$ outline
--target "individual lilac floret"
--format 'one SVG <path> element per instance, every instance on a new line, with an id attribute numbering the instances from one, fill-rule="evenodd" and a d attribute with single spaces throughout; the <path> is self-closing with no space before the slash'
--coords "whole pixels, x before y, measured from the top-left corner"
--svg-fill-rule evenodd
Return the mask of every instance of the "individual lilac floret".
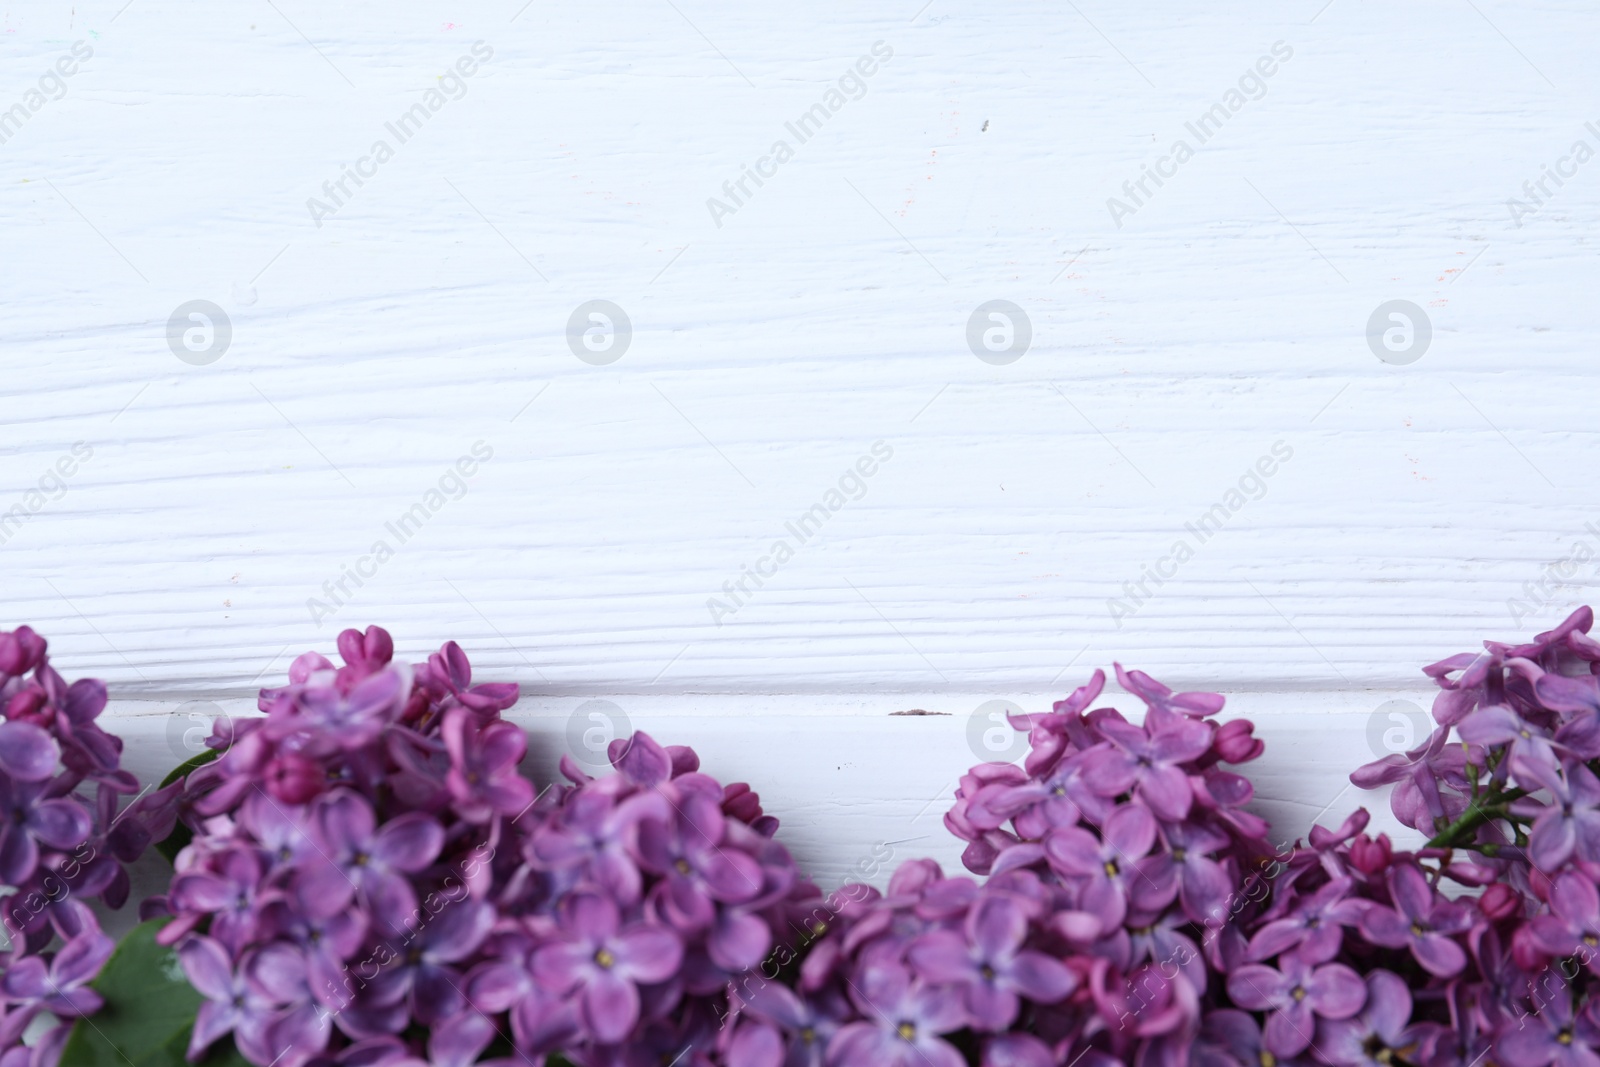
<path id="1" fill-rule="evenodd" d="M 1531 1018 L 1521 1020 L 1522 1025 L 1509 1027 L 1494 1049 L 1505 1067 L 1598 1067 L 1600 1060 L 1600 1001 L 1592 1001 L 1579 1012 L 1574 1009 L 1572 991 L 1562 983 L 1557 984 L 1539 999 L 1538 1009 Z"/>
<path id="2" fill-rule="evenodd" d="M 1484 745 L 1505 745 L 1511 761 L 1533 761 L 1554 770 L 1559 764 L 1557 752 L 1566 748 L 1557 732 L 1546 729 L 1517 714 L 1506 705 L 1479 707 L 1456 725 L 1457 734 L 1466 743 Z"/>
<path id="3" fill-rule="evenodd" d="M 1085 761 L 1085 782 L 1103 796 L 1115 796 L 1132 789 L 1162 820 L 1181 820 L 1188 815 L 1193 796 L 1188 777 L 1182 766 L 1208 751 L 1214 734 L 1210 725 L 1191 719 L 1172 716 L 1152 722 L 1147 728 L 1113 720 L 1102 721 L 1098 727 L 1107 740 Z"/>
<path id="4" fill-rule="evenodd" d="M 1349 897 L 1355 884 L 1353 878 L 1341 877 L 1328 883 L 1309 895 L 1298 899 L 1285 916 L 1268 922 L 1259 929 L 1248 943 L 1251 960 L 1265 960 L 1292 949 L 1308 962 L 1319 963 L 1333 959 L 1339 952 L 1343 939 L 1343 928 L 1357 925 L 1368 903 Z"/>
<path id="5" fill-rule="evenodd" d="M 1130 897 L 1136 898 L 1159 888 L 1140 868 L 1156 839 L 1156 822 L 1142 807 L 1129 805 L 1116 810 L 1107 821 L 1100 839 L 1084 829 L 1065 828 L 1052 831 L 1045 843 L 1045 851 L 1053 868 L 1066 877 L 1079 881 L 1082 885 L 1081 908 L 1099 920 L 1101 929 L 1108 932 L 1121 924 L 1127 913 Z"/>
<path id="6" fill-rule="evenodd" d="M 1216 857 L 1232 844 L 1231 839 L 1221 831 L 1185 822 L 1166 824 L 1162 829 L 1165 851 L 1159 851 L 1143 869 L 1152 882 L 1163 884 L 1176 880 L 1179 899 L 1186 916 L 1193 922 L 1216 924 L 1223 920 L 1233 889 L 1233 877 Z"/>
<path id="7" fill-rule="evenodd" d="M 381 972 L 373 984 L 373 997 L 384 1004 L 405 1004 L 412 1018 L 424 1025 L 438 1025 L 468 1007 L 463 990 L 464 978 L 455 966 L 472 955 L 484 941 L 496 919 L 495 908 L 483 902 L 464 900 L 445 906 L 436 918 L 422 927 L 401 951 L 394 965 Z"/>
<path id="8" fill-rule="evenodd" d="M 1047 954 L 1023 947 L 1030 926 L 1021 901 L 999 892 L 981 897 L 968 912 L 963 931 L 937 930 L 912 943 L 907 956 L 916 972 L 932 984 L 952 983 L 963 989 L 967 1010 L 976 1028 L 994 1032 L 1004 1031 L 1016 1019 L 1022 996 L 1041 1004 L 1052 1004 L 1070 994 L 1078 980 L 1064 964 Z"/>
<path id="9" fill-rule="evenodd" d="M 199 1009 L 188 1048 L 189 1059 L 196 1059 L 217 1040 L 230 1033 L 242 1052 L 254 1062 L 268 1057 L 267 1030 L 277 1013 L 278 1005 L 246 978 L 242 970 L 235 970 L 231 954 L 219 943 L 206 937 L 196 936 L 188 939 L 178 950 L 178 958 L 191 984 L 206 1000 Z"/>
<path id="10" fill-rule="evenodd" d="M 278 1007 L 267 1029 L 266 1040 L 273 1061 L 291 1067 L 301 1067 L 325 1048 L 332 1034 L 332 1014 L 312 991 L 310 973 L 302 950 L 283 942 L 274 942 L 251 952 L 246 969 L 247 980 L 257 995 L 273 1001 Z"/>
<path id="11" fill-rule="evenodd" d="M 364 678 L 346 693 L 337 687 L 307 686 L 288 694 L 288 713 L 270 717 L 264 728 L 269 739 L 282 740 L 298 735 L 303 738 L 304 751 L 310 756 L 331 755 L 335 750 L 354 751 L 372 742 L 382 733 L 386 723 L 399 712 L 409 688 L 409 680 L 403 670 L 388 669 Z"/>
<path id="12" fill-rule="evenodd" d="M 298 946 L 306 958 L 311 989 L 320 1001 L 330 1009 L 343 1009 L 349 1004 L 352 979 L 347 962 L 357 955 L 368 934 L 369 924 L 367 914 L 359 909 L 349 909 L 327 916 L 319 916 L 298 908 L 289 899 L 270 899 L 261 907 L 261 922 L 255 931 L 259 935 L 289 941 Z"/>
<path id="13" fill-rule="evenodd" d="M 1366 977 L 1367 996 L 1364 1009 L 1359 1015 L 1343 1020 L 1320 1020 L 1317 1025 L 1315 1042 L 1318 1054 L 1334 1064 L 1367 1067 L 1384 1067 L 1413 1057 L 1422 1040 L 1415 1028 L 1411 1028 L 1412 999 L 1406 982 L 1393 972 L 1378 970 Z"/>
<path id="14" fill-rule="evenodd" d="M 526 753 L 526 737 L 518 727 L 503 721 L 480 723 L 475 714 L 464 707 L 456 707 L 445 715 L 441 733 L 452 763 L 445 782 L 460 814 L 471 821 L 485 822 L 495 815 L 516 816 L 527 808 L 534 796 L 531 782 L 519 775 L 517 768 Z"/>
<path id="15" fill-rule="evenodd" d="M 1443 977 L 1450 977 L 1460 972 L 1467 963 L 1466 952 L 1452 938 L 1472 927 L 1473 915 L 1470 905 L 1441 899 L 1419 868 L 1403 864 L 1393 869 L 1389 876 L 1389 888 L 1395 907 L 1369 906 L 1360 920 L 1361 931 L 1373 942 L 1390 947 L 1408 947 L 1418 962 L 1431 973 Z"/>
<path id="16" fill-rule="evenodd" d="M 318 859 L 309 861 L 297 890 L 302 903 L 318 915 L 329 915 L 343 908 L 357 892 L 376 918 L 397 933 L 416 906 L 416 895 L 405 875 L 421 871 L 435 860 L 443 844 L 444 832 L 436 820 L 422 813 L 407 813 L 378 827 L 369 801 L 354 792 L 341 790 L 320 799 L 312 831 Z"/>
<path id="17" fill-rule="evenodd" d="M 239 952 L 256 937 L 261 905 L 260 892 L 264 870 L 259 852 L 250 849 L 236 848 L 222 852 L 215 860 L 214 870 L 193 870 L 180 873 L 173 880 L 169 892 L 171 904 L 180 910 L 209 912 L 212 916 L 209 933 L 232 952 Z"/>
<path id="18" fill-rule="evenodd" d="M 1119 683 L 1129 692 L 1138 695 L 1151 710 L 1202 719 L 1220 712 L 1225 700 L 1220 694 L 1203 692 L 1176 692 L 1140 670 L 1125 670 L 1120 663 L 1114 665 Z"/>
<path id="19" fill-rule="evenodd" d="M 1314 966 L 1291 954 L 1280 959 L 1280 970 L 1261 964 L 1246 964 L 1228 976 L 1227 993 L 1238 1004 L 1250 1010 L 1269 1012 L 1264 1029 L 1264 1047 L 1278 1057 L 1296 1056 L 1310 1046 L 1318 1019 L 1337 1021 L 1351 1018 L 1364 1007 L 1367 991 L 1359 976 L 1350 967 L 1336 962 Z"/>
<path id="20" fill-rule="evenodd" d="M 868 969 L 850 987 L 850 995 L 863 1019 L 841 1027 L 830 1040 L 827 1057 L 830 1067 L 966 1067 L 963 1056 L 941 1036 L 959 1030 L 968 1019 L 956 987 L 924 984 L 902 966 L 892 964 Z"/>
<path id="21" fill-rule="evenodd" d="M 559 939 L 540 948 L 533 957 L 532 970 L 536 982 L 553 993 L 566 994 L 579 991 L 583 1025 L 601 1044 L 613 1044 L 624 1038 L 638 1021 L 641 1003 L 638 985 L 665 981 L 675 972 L 683 956 L 680 939 L 669 928 L 636 922 L 625 926 L 614 902 L 597 894 L 577 894 L 568 903 Z"/>
<path id="22" fill-rule="evenodd" d="M 1191 1064 L 1195 1067 L 1261 1067 L 1269 1064 L 1273 1067 L 1299 1067 L 1311 1061 L 1299 1057 L 1284 1057 L 1273 1053 L 1267 1047 L 1260 1023 L 1249 1013 L 1233 1009 L 1220 1009 L 1208 1013 L 1193 1049 Z"/>
<path id="23" fill-rule="evenodd" d="M 695 794 L 676 805 L 673 818 L 641 820 L 637 832 L 637 853 L 642 867 L 668 879 L 663 906 L 667 917 L 685 929 L 697 928 L 709 920 L 713 901 L 737 903 L 752 899 L 762 890 L 762 874 L 759 863 L 742 851 L 721 848 L 729 824 L 718 803 L 710 797 Z"/>
<path id="24" fill-rule="evenodd" d="M 80 804 L 70 799 L 52 797 L 50 783 L 15 781 L 0 776 L 0 811 L 6 816 L 0 823 L 0 881 L 7 885 L 18 886 L 25 884 L 38 867 L 42 847 L 66 852 L 76 848 L 88 838 L 92 828 L 91 814 Z"/>
<path id="25" fill-rule="evenodd" d="M 1532 786 L 1543 787 L 1553 799 L 1547 804 L 1538 800 L 1520 799 L 1513 803 L 1511 812 L 1532 819 L 1528 845 L 1528 856 L 1541 871 L 1556 872 L 1575 855 L 1591 863 L 1600 862 L 1600 780 L 1585 764 L 1570 763 L 1562 774 L 1537 763 L 1523 763 L 1516 766 L 1517 773 Z"/>
<path id="26" fill-rule="evenodd" d="M 853 1012 L 847 1000 L 836 991 L 802 997 L 781 984 L 764 982 L 746 997 L 745 1013 L 750 1019 L 730 1045 L 730 1056 L 749 1057 L 753 1063 L 772 1059 L 769 1051 L 775 1038 L 783 1067 L 824 1067 L 827 1049 L 832 1037 Z"/>
<path id="27" fill-rule="evenodd" d="M 1581 961 L 1596 973 L 1600 975 L 1600 892 L 1589 878 L 1575 871 L 1568 871 L 1555 880 L 1549 894 L 1549 914 L 1532 918 L 1526 928 L 1532 942 L 1556 959 L 1571 957 Z"/>
<path id="28" fill-rule="evenodd" d="M 92 1014 L 100 1008 L 103 1002 L 99 994 L 88 986 L 115 948 L 114 942 L 97 928 L 90 925 L 65 944 L 49 962 L 39 956 L 27 956 L 13 963 L 0 981 L 0 987 L 8 1001 L 26 1008 L 38 1008 L 58 1016 L 73 1017 Z"/>

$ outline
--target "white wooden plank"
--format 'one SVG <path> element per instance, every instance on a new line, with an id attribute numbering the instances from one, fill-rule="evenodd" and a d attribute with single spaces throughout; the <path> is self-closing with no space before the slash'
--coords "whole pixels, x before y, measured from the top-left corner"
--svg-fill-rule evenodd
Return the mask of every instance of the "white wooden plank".
<path id="1" fill-rule="evenodd" d="M 338 625 L 383 620 L 410 640 L 462 637 L 487 665 L 564 694 L 636 688 L 729 692 L 1041 688 L 1085 646 L 1187 684 L 1281 688 L 1411 685 L 1421 662 L 1550 623 L 1595 588 L 1589 566 L 1515 620 L 1507 602 L 1591 532 L 1594 309 L 1589 241 L 1600 181 L 1586 164 L 1517 228 L 1505 203 L 1583 138 L 1595 11 L 1581 4 L 1410 5 L 1229 3 L 1197 13 L 1046 5 L 828 5 L 801 15 L 711 5 L 599 4 L 581 10 L 425 4 L 208 8 L 139 1 L 40 5 L 7 14 L 5 101 L 18 100 L 79 39 L 94 56 L 0 148 L 6 411 L 0 462 L 9 506 L 78 440 L 94 457 L 5 545 L 7 617 L 41 626 L 83 665 L 148 694 L 196 685 L 242 691 L 278 650 L 328 642 Z M 895 457 L 739 611 L 714 625 L 707 605 L 880 439 Z M 494 56 L 319 229 L 305 206 L 480 39 Z M 1118 229 L 1105 204 L 1280 41 L 1293 58 Z M 1107 608 L 1278 440 L 1294 457 L 1130 619 Z M 1407 368 L 1379 363 L 1363 340 L 1369 312 L 1393 297 L 1425 304 L 1435 332 L 1427 355 Z M 995 297 L 1018 302 L 1033 320 L 1034 347 L 1011 366 L 988 366 L 965 348 L 968 312 Z M 620 362 L 596 368 L 566 350 L 567 315 L 595 296 L 624 305 L 636 332 Z M 167 349 L 166 317 L 191 298 L 225 307 L 234 341 L 218 363 L 194 368 Z M 469 488 L 403 546 L 385 530 L 480 439 L 495 453 Z M 785 129 L 881 39 L 894 56 L 804 145 Z M 785 135 L 796 155 L 718 228 L 705 201 Z M 398 553 L 320 630 L 306 605 L 383 537 Z"/>

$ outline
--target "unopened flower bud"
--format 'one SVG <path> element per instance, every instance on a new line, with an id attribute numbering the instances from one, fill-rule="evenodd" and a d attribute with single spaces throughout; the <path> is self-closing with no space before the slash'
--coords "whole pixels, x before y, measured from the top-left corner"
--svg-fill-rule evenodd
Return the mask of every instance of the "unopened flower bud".
<path id="1" fill-rule="evenodd" d="M 1516 966 L 1529 973 L 1538 973 L 1544 970 L 1551 958 L 1532 941 L 1530 927 L 1522 926 L 1515 931 L 1512 938 L 1512 950 L 1511 954 Z"/>
<path id="2" fill-rule="evenodd" d="M 1246 720 L 1233 720 L 1218 727 L 1213 742 L 1213 748 L 1224 762 L 1236 764 L 1247 762 L 1259 756 L 1264 748 L 1263 742 L 1253 737 L 1253 724 Z"/>
<path id="3" fill-rule="evenodd" d="M 267 765 L 264 774 L 268 791 L 276 798 L 286 803 L 301 804 L 308 802 L 322 792 L 326 783 L 326 777 L 321 767 L 310 759 L 294 754 L 281 754 L 273 758 Z"/>
<path id="4" fill-rule="evenodd" d="M 43 659 L 47 643 L 28 626 L 21 626 L 11 633 L 0 633 L 0 675 L 20 676 L 36 668 Z"/>
<path id="5" fill-rule="evenodd" d="M 1522 907 L 1518 893 L 1509 885 L 1502 883 L 1496 883 L 1487 887 L 1479 898 L 1479 906 L 1483 913 L 1492 921 L 1498 921 L 1514 914 Z"/>
<path id="6" fill-rule="evenodd" d="M 725 787 L 722 803 L 722 811 L 727 816 L 748 824 L 761 817 L 763 813 L 760 803 L 759 795 L 752 791 L 748 783 L 733 783 Z"/>
<path id="7" fill-rule="evenodd" d="M 16 693 L 7 704 L 5 716 L 10 721 L 28 722 L 49 729 L 53 715 L 53 710 L 48 703 L 48 697 L 44 690 L 35 686 L 29 686 Z"/>
<path id="8" fill-rule="evenodd" d="M 1392 848 L 1387 835 L 1380 833 L 1376 839 L 1371 839 L 1365 833 L 1358 836 L 1350 843 L 1349 854 L 1351 863 L 1358 870 L 1367 875 L 1373 875 L 1387 868 L 1391 862 Z"/>

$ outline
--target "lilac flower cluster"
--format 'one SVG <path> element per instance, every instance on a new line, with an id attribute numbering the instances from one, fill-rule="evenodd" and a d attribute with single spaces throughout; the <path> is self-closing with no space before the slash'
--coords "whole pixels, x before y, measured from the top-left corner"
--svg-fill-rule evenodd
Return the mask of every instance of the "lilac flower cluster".
<path id="1" fill-rule="evenodd" d="M 166 898 L 151 908 L 173 916 L 158 937 L 175 946 L 188 979 L 205 997 L 193 1031 L 191 1059 L 227 1035 L 257 1067 L 345 1064 L 373 1067 L 412 1062 L 462 1067 L 479 1059 L 538 1064 L 556 1050 L 582 1064 L 634 1064 L 646 1049 L 712 1048 L 734 978 L 766 959 L 799 902 L 819 894 L 801 878 L 748 785 L 723 786 L 701 772 L 692 750 L 662 747 L 642 732 L 612 745 L 613 775 L 594 780 L 564 759 L 565 783 L 538 792 L 517 770 L 527 748 L 523 731 L 499 717 L 517 698 L 516 686 L 473 684 L 467 657 L 453 642 L 415 667 L 394 662 L 389 634 L 375 628 L 340 634 L 341 667 L 312 652 L 292 664 L 288 685 L 261 693 L 262 718 L 218 723 L 209 742 L 221 757 L 191 772 L 170 807 L 193 830 Z"/>
<path id="2" fill-rule="evenodd" d="M 396 663 L 390 635 L 377 628 L 340 634 L 341 667 L 312 652 L 293 662 L 287 685 L 261 692 L 261 718 L 218 722 L 209 741 L 218 758 L 126 808 L 134 781 L 116 766 L 121 744 L 95 727 L 104 687 L 59 680 L 30 630 L 0 635 L 0 781 L 12 817 L 0 820 L 0 878 L 22 890 L 0 901 L 15 947 L 0 983 L 0 1067 L 54 1067 L 66 1028 L 24 1047 L 19 1034 L 41 1012 L 68 1019 L 99 1007 L 89 982 L 111 950 L 81 898 L 120 904 L 129 891 L 121 863 L 177 826 L 189 835 L 167 895 L 144 902 L 203 1002 L 193 1025 L 191 1060 L 229 1041 L 256 1067 L 661 1067 L 1081 1067 L 1600 1066 L 1600 649 L 1587 608 L 1527 645 L 1497 645 L 1434 665 L 1437 730 L 1414 752 L 1377 761 L 1351 776 L 1362 787 L 1391 786 L 1394 813 L 1428 840 L 1409 852 L 1369 828 L 1365 810 L 1276 850 L 1237 767 L 1263 752 L 1249 721 L 1221 721 L 1222 696 L 1178 691 L 1117 665 L 1118 682 L 1146 706 L 1138 723 L 1101 703 L 1102 671 L 1048 713 L 1014 718 L 1031 742 L 1025 762 L 972 767 L 945 819 L 973 876 L 948 876 L 926 859 L 902 864 L 883 891 L 851 884 L 826 897 L 799 872 L 754 792 L 704 775 L 694 752 L 638 734 L 611 743 L 612 774 L 595 779 L 563 759 L 564 782 L 539 790 L 519 773 L 527 738 L 500 715 L 518 699 L 515 685 L 474 684 L 466 655 L 452 642 L 420 664 Z"/>
<path id="3" fill-rule="evenodd" d="M 1075 991 L 1063 1003 L 1037 1006 L 1028 1031 L 1041 1043 L 996 1063 L 1185 1064 L 1202 1054 L 1202 1025 L 1240 1002 L 1216 976 L 1226 932 L 1257 904 L 1243 890 L 1274 859 L 1264 820 L 1242 809 L 1254 795 L 1249 781 L 1223 766 L 1253 761 L 1263 749 L 1247 721 L 1215 721 L 1224 699 L 1217 694 L 1175 693 L 1145 674 L 1117 667 L 1118 681 L 1147 705 L 1138 726 L 1110 707 L 1093 708 L 1106 681 L 1103 671 L 1044 715 L 1018 717 L 1013 724 L 1029 733 L 1030 751 L 1022 766 L 994 763 L 977 766 L 962 779 L 945 825 L 968 844 L 963 860 L 973 872 L 990 875 L 986 889 L 1024 877 L 1042 916 L 1040 945 L 1075 977 Z M 1320 985 L 1293 1000 L 1302 1013 L 1323 1003 Z"/>
<path id="4" fill-rule="evenodd" d="M 1383 1046 L 1403 1051 L 1408 1063 L 1458 1065 L 1481 1059 L 1511 1067 L 1600 1067 L 1600 822 L 1600 643 L 1589 636 L 1594 614 L 1587 606 L 1525 645 L 1485 642 L 1484 652 L 1456 655 L 1424 669 L 1441 688 L 1432 708 L 1437 728 L 1415 751 L 1378 760 L 1350 776 L 1366 788 L 1392 784 L 1391 807 L 1399 820 L 1429 836 L 1428 844 L 1411 856 L 1393 855 L 1387 841 L 1358 838 L 1323 858 L 1330 874 L 1344 868 L 1340 903 L 1365 960 L 1400 974 L 1407 994 L 1390 997 Z M 1449 900 L 1441 890 L 1447 880 L 1463 887 Z"/>
<path id="5" fill-rule="evenodd" d="M 1378 761 L 1351 776 L 1362 787 L 1394 783 L 1392 806 L 1402 821 L 1432 837 L 1417 851 L 1399 851 L 1385 835 L 1368 836 L 1364 809 L 1276 855 L 1266 846 L 1265 824 L 1237 807 L 1250 799 L 1249 784 L 1218 765 L 1245 762 L 1261 752 L 1247 723 L 1210 721 L 1223 702 L 1216 694 L 1174 694 L 1145 676 L 1118 668 L 1119 681 L 1149 707 L 1139 728 L 1109 709 L 1086 710 L 1100 694 L 1101 675 L 1045 716 L 1027 719 L 1032 749 L 1023 767 L 986 764 L 964 778 L 946 824 L 967 842 L 966 864 L 994 880 L 1032 871 L 1049 890 L 1047 929 L 1063 940 L 1046 944 L 1084 981 L 1065 1004 L 1037 1013 L 1028 1031 L 1047 1042 L 1054 1062 L 1232 1067 L 1380 1064 L 1599 1067 L 1600 882 L 1600 644 L 1585 636 L 1593 619 L 1586 610 L 1526 646 L 1488 645 L 1485 655 L 1456 657 L 1428 669 L 1444 689 L 1434 709 L 1440 728 L 1415 752 Z"/>
<path id="6" fill-rule="evenodd" d="M 122 740 L 102 730 L 95 721 L 107 703 L 106 687 L 97 680 L 80 680 L 69 685 L 48 662 L 46 641 L 25 625 L 11 632 L 0 631 L 0 857 L 0 883 L 13 891 L 0 900 L 0 916 L 10 945 L 0 963 L 0 1067 L 55 1067 L 75 1018 L 97 1012 L 103 1001 L 88 985 L 114 950 L 87 902 L 98 899 L 111 909 L 123 906 L 131 889 L 126 867 L 152 842 L 151 796 L 123 802 L 140 788 L 132 774 L 120 768 Z M 57 1022 L 25 1044 L 24 1033 L 43 1015 Z"/>
<path id="7" fill-rule="evenodd" d="M 719 786 L 687 748 L 664 748 L 644 733 L 612 744 L 613 775 L 593 780 L 563 760 L 568 783 L 538 793 L 516 773 L 526 742 L 499 714 L 516 696 L 509 688 L 473 686 L 465 657 L 454 644 L 412 669 L 394 664 L 387 634 L 341 634 L 342 668 L 311 654 L 295 662 L 288 686 L 262 693 L 262 719 L 217 727 L 218 762 L 193 772 L 172 805 L 195 831 L 163 907 L 175 917 L 162 933 L 207 1001 L 195 1022 L 192 1057 L 226 1035 L 259 1067 L 578 1063 L 584 1067 L 962 1067 L 1146 1065 L 1469 1064 L 1493 1047 L 1510 1067 L 1581 1062 L 1598 1027 L 1587 1002 L 1504 986 L 1513 969 L 1600 938 L 1600 895 L 1573 873 L 1550 892 L 1551 909 L 1519 931 L 1518 888 L 1501 883 L 1477 898 L 1448 899 L 1441 878 L 1477 887 L 1513 868 L 1456 863 L 1442 842 L 1409 854 L 1365 833 L 1365 811 L 1279 855 L 1268 843 L 1266 823 L 1246 810 L 1252 786 L 1231 769 L 1263 751 L 1248 721 L 1219 722 L 1220 695 L 1173 692 L 1140 672 L 1117 669 L 1120 683 L 1147 705 L 1139 725 L 1098 701 L 1102 672 L 1047 714 L 1017 718 L 1032 747 L 1023 765 L 981 764 L 963 778 L 946 825 L 966 842 L 971 877 L 947 877 L 929 860 L 903 864 L 884 893 L 856 884 L 825 898 L 796 869 L 748 786 Z"/>

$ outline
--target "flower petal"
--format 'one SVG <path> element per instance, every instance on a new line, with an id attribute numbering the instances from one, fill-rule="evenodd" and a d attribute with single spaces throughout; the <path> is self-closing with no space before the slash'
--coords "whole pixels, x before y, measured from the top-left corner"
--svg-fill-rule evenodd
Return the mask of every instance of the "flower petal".
<path id="1" fill-rule="evenodd" d="M 192 986 L 209 1000 L 227 1002 L 232 998 L 234 987 L 234 972 L 232 962 L 227 952 L 215 941 L 207 937 L 196 935 L 186 940 L 177 950 L 179 962 Z"/>
<path id="2" fill-rule="evenodd" d="M 413 812 L 392 819 L 379 829 L 373 841 L 373 856 L 391 867 L 411 873 L 423 870 L 437 857 L 444 841 L 444 830 L 434 818 L 419 812 Z"/>
<path id="3" fill-rule="evenodd" d="M 28 782 L 42 782 L 54 774 L 60 757 L 56 743 L 46 731 L 32 723 L 11 721 L 0 722 L 0 768 L 16 780 Z"/>
<path id="4" fill-rule="evenodd" d="M 677 935 L 664 926 L 637 924 L 622 931 L 611 945 L 616 962 L 616 971 L 629 978 L 647 984 L 665 981 L 677 970 L 682 960 L 683 946 Z"/>
<path id="5" fill-rule="evenodd" d="M 1335 1020 L 1348 1018 L 1359 1012 L 1366 1003 L 1367 987 L 1356 972 L 1345 964 L 1331 963 L 1316 968 L 1308 985 L 1306 1000 L 1317 1014 Z"/>
<path id="6" fill-rule="evenodd" d="M 1441 977 L 1451 977 L 1461 972 L 1468 959 L 1462 947 L 1446 936 L 1439 934 L 1430 934 L 1414 940 L 1411 945 L 1413 954 L 1419 963 L 1432 974 Z"/>
<path id="7" fill-rule="evenodd" d="M 29 831 L 42 842 L 50 847 L 62 850 L 71 850 L 86 841 L 92 829 L 92 821 L 89 813 L 82 805 L 71 799 L 62 798 L 42 801 L 29 813 L 26 824 Z"/>
<path id="8" fill-rule="evenodd" d="M 582 1020 L 598 1042 L 605 1044 L 618 1044 L 631 1032 L 639 1017 L 640 1001 L 638 991 L 632 983 L 612 972 L 601 971 L 585 988 L 581 1000 Z"/>

